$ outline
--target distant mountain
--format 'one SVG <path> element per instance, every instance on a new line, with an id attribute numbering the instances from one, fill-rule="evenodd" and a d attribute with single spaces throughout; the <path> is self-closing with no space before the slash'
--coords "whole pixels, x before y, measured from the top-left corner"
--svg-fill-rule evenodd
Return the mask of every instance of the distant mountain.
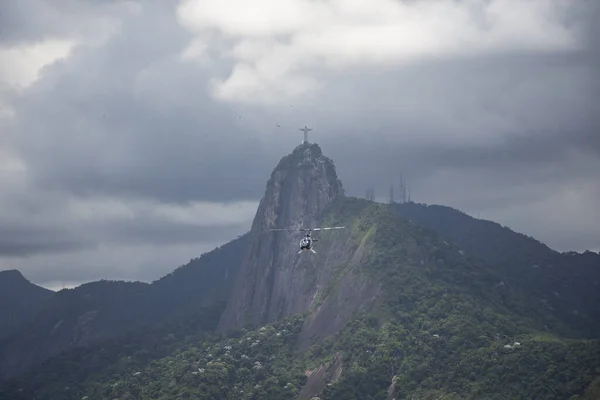
<path id="1" fill-rule="evenodd" d="M 7 270 L 5 271 L 0 271 L 0 340 L 16 332 L 24 326 L 32 321 L 36 315 L 42 308 L 47 300 L 53 296 L 54 292 L 31 283 L 17 270 Z"/>
<path id="2" fill-rule="evenodd" d="M 600 361 L 600 347 L 597 341 L 567 339 L 539 325 L 533 316 L 506 287 L 500 286 L 494 272 L 453 244 L 446 242 L 434 232 L 412 224 L 385 206 L 351 198 L 338 197 L 326 207 L 316 224 L 347 226 L 346 231 L 320 235 L 316 254 L 295 255 L 293 260 L 279 266 L 282 274 L 294 274 L 286 269 L 297 270 L 304 276 L 282 280 L 274 279 L 262 290 L 266 298 L 267 289 L 281 294 L 281 284 L 291 293 L 299 294 L 308 280 L 313 280 L 315 293 L 306 304 L 303 296 L 288 296 L 289 306 L 298 309 L 273 316 L 270 324 L 248 328 L 238 327 L 210 336 L 181 327 L 170 335 L 164 329 L 155 338 L 139 337 L 147 346 L 137 346 L 134 338 L 65 353 L 28 372 L 23 379 L 7 383 L 0 390 L 0 398 L 15 400 L 35 398 L 39 400 L 70 398 L 190 398 L 221 400 L 235 399 L 309 399 L 316 395 L 321 399 L 491 399 L 568 399 L 592 390 Z M 263 276 L 239 269 L 249 288 L 264 280 Z M 295 250 L 297 244 L 293 241 L 279 248 L 288 254 Z M 285 302 L 272 295 L 265 309 Z"/>
<path id="3" fill-rule="evenodd" d="M 433 229 L 471 254 L 483 260 L 497 272 L 505 284 L 519 289 L 535 303 L 532 307 L 538 306 L 546 310 L 569 326 L 581 336 L 600 338 L 600 254 L 588 251 L 582 254 L 573 252 L 559 253 L 533 238 L 516 232 L 495 222 L 477 219 L 455 209 L 446 206 L 411 203 L 394 204 L 395 209 L 401 214 L 419 225 Z"/>
<path id="4" fill-rule="evenodd" d="M 102 281 L 85 284 L 73 289 L 62 290 L 47 299 L 43 310 L 18 332 L 0 342 L 0 379 L 16 376 L 31 367 L 62 351 L 78 346 L 87 346 L 132 330 L 159 325 L 185 315 L 194 313 L 201 307 L 223 302 L 229 295 L 235 274 L 239 268 L 247 240 L 245 235 L 201 256 L 151 284 L 136 282 Z"/>
<path id="5" fill-rule="evenodd" d="M 435 229 L 423 226 L 386 205 L 345 196 L 332 160 L 323 155 L 318 145 L 303 143 L 282 159 L 271 175 L 249 233 L 240 241 L 223 247 L 193 267 L 181 269 L 158 284 L 123 287 L 121 304 L 134 304 L 118 318 L 105 317 L 89 333 L 126 319 L 151 318 L 147 305 L 154 307 L 156 322 L 152 330 L 143 328 L 80 348 L 70 348 L 29 369 L 24 375 L 0 385 L 0 399 L 209 399 L 213 400 L 294 399 L 350 400 L 379 399 L 470 399 L 503 400 L 510 399 L 581 400 L 596 393 L 600 375 L 600 341 L 572 337 L 572 323 L 538 301 L 534 301 L 537 287 L 515 282 L 520 278 L 511 271 L 512 254 L 506 264 L 476 256 Z M 345 226 L 342 230 L 313 232 L 316 253 L 297 253 L 302 232 L 285 231 L 273 232 L 268 228 L 308 228 L 319 226 Z M 92 308 L 72 305 L 76 298 L 58 308 L 79 319 L 102 306 L 94 302 Z M 65 317 L 57 311 L 40 328 Z M 163 315 L 175 314 L 168 328 Z M 151 293 L 160 301 L 144 301 Z M 221 300 L 226 300 L 226 310 L 221 313 Z"/>

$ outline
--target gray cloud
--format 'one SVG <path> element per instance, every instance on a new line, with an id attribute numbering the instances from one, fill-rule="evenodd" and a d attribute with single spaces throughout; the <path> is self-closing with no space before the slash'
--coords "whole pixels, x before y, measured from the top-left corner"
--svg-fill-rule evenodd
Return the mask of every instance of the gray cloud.
<path id="1" fill-rule="evenodd" d="M 43 68 L 40 78 L 26 89 L 0 88 L 0 100 L 16 110 L 13 118 L 0 121 L 5 127 L 1 145 L 22 162 L 25 172 L 0 174 L 0 268 L 19 268 L 35 282 L 90 280 L 102 278 L 151 280 L 220 243 L 225 242 L 248 229 L 254 211 L 246 204 L 233 220 L 226 211 L 201 212 L 208 202 L 258 202 L 273 166 L 302 139 L 301 125 L 313 126 L 311 136 L 334 161 L 348 194 L 362 196 L 371 185 L 384 201 L 390 184 L 398 182 L 401 172 L 408 176 L 415 201 L 450 205 L 532 235 L 561 250 L 595 248 L 594 237 L 600 237 L 597 201 L 600 190 L 600 121 L 599 44 L 594 38 L 599 7 L 595 2 L 578 2 L 556 17 L 540 2 L 540 13 L 522 14 L 531 21 L 519 28 L 523 44 L 511 38 L 508 9 L 500 7 L 497 15 L 453 26 L 452 21 L 471 15 L 457 5 L 445 10 L 447 27 L 460 40 L 475 43 L 470 51 L 459 51 L 451 41 L 415 43 L 431 52 L 417 57 L 405 49 L 381 48 L 379 54 L 358 47 L 326 52 L 294 14 L 270 20 L 257 27 L 242 21 L 236 27 L 245 34 L 220 35 L 232 27 L 217 18 L 203 21 L 209 33 L 199 33 L 198 20 L 186 22 L 191 31 L 182 28 L 175 7 L 162 2 L 143 2 L 139 8 L 132 2 L 49 2 L 32 0 L 7 2 L 0 7 L 0 46 L 19 46 L 51 37 L 79 39 L 69 56 Z M 494 51 L 480 52 L 489 32 L 478 28 L 485 19 L 500 32 L 489 40 Z M 426 11 L 421 35 L 441 29 L 427 23 L 438 10 L 434 7 Z M 358 50 L 369 63 L 349 62 L 348 54 Z M 264 43 L 270 29 L 290 37 L 279 43 L 275 33 Z M 320 38 L 324 41 L 333 34 L 326 25 Z M 264 102 L 273 95 L 279 96 L 276 102 Z M 219 93 L 230 101 L 214 100 Z M 322 89 L 311 93 L 315 81 Z M 208 220 L 216 214 L 226 221 Z"/>
<path id="2" fill-rule="evenodd" d="M 262 150 L 257 142 L 236 126 L 238 119 L 232 111 L 211 101 L 206 92 L 206 74 L 194 65 L 181 63 L 178 55 L 189 37 L 176 26 L 176 21 L 158 10 L 151 9 L 143 14 L 125 19 L 123 31 L 101 51 L 95 48 L 80 48 L 66 61 L 48 68 L 43 82 L 24 93 L 20 101 L 15 138 L 18 148 L 32 170 L 35 183 L 45 188 L 58 188 L 81 194 L 111 194 L 129 196 L 148 196 L 166 201 L 213 200 L 254 199 L 263 192 L 256 183 L 262 181 L 270 165 L 263 163 Z M 241 174 L 236 164 L 242 158 L 255 158 L 254 169 L 244 169 L 245 179 L 239 179 Z"/>
<path id="3" fill-rule="evenodd" d="M 37 227 L 33 229 L 28 229 L 22 226 L 9 226 L 3 225 L 0 229 L 0 257 L 10 257 L 21 256 L 44 253 L 43 254 L 61 253 L 76 250 L 81 250 L 92 245 L 77 237 L 72 237 L 71 233 L 67 231 L 45 227 Z"/>
<path id="4" fill-rule="evenodd" d="M 130 1 L 113 0 L 105 1 L 90 0 L 83 2 L 75 0 L 3 0 L 0 15 L 0 44 L 6 44 L 11 45 L 36 42 L 49 38 L 59 38 L 76 34 L 89 34 L 111 22 L 111 19 L 117 17 L 127 10 L 131 10 L 135 3 Z M 153 2 L 155 8 L 159 3 Z"/>
<path id="5" fill-rule="evenodd" d="M 0 42 L 12 44 L 22 42 L 34 41 L 42 39 L 49 34 L 57 34 L 64 33 L 65 25 L 60 23 L 60 10 L 49 6 L 46 1 L 36 0 L 8 0 L 2 3 L 2 12 L 0 12 Z"/>

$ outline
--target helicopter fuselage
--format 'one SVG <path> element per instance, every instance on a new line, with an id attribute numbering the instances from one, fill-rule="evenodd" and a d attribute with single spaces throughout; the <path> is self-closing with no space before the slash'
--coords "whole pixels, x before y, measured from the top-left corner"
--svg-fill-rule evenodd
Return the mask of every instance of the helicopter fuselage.
<path id="1" fill-rule="evenodd" d="M 303 238 L 301 239 L 300 244 L 300 249 L 299 253 L 301 253 L 304 251 L 311 251 L 312 253 L 316 253 L 312 247 L 314 242 L 318 240 L 316 239 L 311 238 L 310 234 L 308 234 Z"/>
<path id="2" fill-rule="evenodd" d="M 312 246 L 313 239 L 308 236 L 307 236 L 303 238 L 302 239 L 300 242 L 300 249 L 303 250 L 310 250 Z"/>

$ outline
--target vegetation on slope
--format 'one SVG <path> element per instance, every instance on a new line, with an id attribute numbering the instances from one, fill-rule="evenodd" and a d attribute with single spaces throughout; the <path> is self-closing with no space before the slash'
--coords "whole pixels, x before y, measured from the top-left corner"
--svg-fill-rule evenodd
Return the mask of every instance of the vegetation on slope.
<path id="1" fill-rule="evenodd" d="M 190 341 L 195 342 L 205 340 L 215 328 L 219 317 L 224 307 L 224 303 L 217 303 L 209 307 L 202 308 L 193 313 L 181 317 L 157 327 L 133 330 L 118 336 L 94 345 L 69 349 L 37 366 L 21 377 L 5 382 L 0 388 L 0 399 L 64 399 L 81 398 L 86 390 L 88 383 L 92 387 L 98 387 L 116 377 L 120 377 L 133 369 L 140 368 L 155 359 L 168 356 L 184 346 Z"/>
<path id="2" fill-rule="evenodd" d="M 337 274 L 349 273 L 378 281 L 382 288 L 378 307 L 356 316 L 337 334 L 313 344 L 303 353 L 297 347 L 305 316 L 299 315 L 253 330 L 239 330 L 223 335 L 209 335 L 180 327 L 173 331 L 168 346 L 156 344 L 164 332 L 136 348 L 134 338 L 113 343 L 108 363 L 96 362 L 96 367 L 78 377 L 74 372 L 88 360 L 101 360 L 104 350 L 91 350 L 83 357 L 75 352 L 64 354 L 61 363 L 50 362 L 29 374 L 26 379 L 5 388 L 3 394 L 6 399 L 98 399 L 211 399 L 215 400 L 308 398 L 317 393 L 323 400 L 384 399 L 392 396 L 398 399 L 574 399 L 594 393 L 600 373 L 600 345 L 594 341 L 565 339 L 536 319 L 536 313 L 518 296 L 499 284 L 498 277 L 482 263 L 469 257 L 463 250 L 441 239 L 426 229 L 415 226 L 384 206 L 353 199 L 341 199 L 331 206 L 323 223 L 348 226 L 363 253 L 365 262 L 341 267 Z M 328 236 L 323 235 L 320 248 L 327 247 Z M 301 390 L 310 383 L 314 390 Z M 334 278 L 330 293 L 336 290 Z"/>
<path id="3" fill-rule="evenodd" d="M 299 391 L 306 378 L 297 364 L 294 369 L 292 348 L 296 337 L 302 326 L 302 317 L 298 316 L 250 332 L 243 330 L 232 332 L 230 336 L 210 335 L 179 326 L 179 333 L 155 332 L 139 345 L 133 340 L 124 338 L 117 342 L 106 343 L 97 348 L 72 352 L 43 366 L 20 382 L 14 382 L 0 391 L 0 399 L 18 400 L 35 398 L 39 400 L 49 399 L 56 400 L 79 398 L 94 399 L 211 399 L 288 399 Z M 97 369 L 94 373 L 76 377 L 77 365 L 86 363 L 86 368 Z M 204 315 L 216 322 L 215 315 Z"/>
<path id="4" fill-rule="evenodd" d="M 494 270 L 505 284 L 521 292 L 523 297 L 528 297 L 529 307 L 544 310 L 566 324 L 581 336 L 591 338 L 600 338 L 600 255 L 592 252 L 578 253 L 558 253 L 533 238 L 516 232 L 495 222 L 476 219 L 450 207 L 409 203 L 393 205 L 400 214 L 420 225 L 434 230 L 444 237 L 458 245 L 470 254 L 483 260 Z"/>
<path id="5" fill-rule="evenodd" d="M 113 399 L 160 400 L 175 399 L 248 400 L 252 399 L 279 400 L 296 398 L 308 380 L 306 374 L 331 361 L 335 354 L 342 354 L 341 379 L 327 381 L 321 400 L 383 399 L 391 390 L 397 398 L 436 399 L 443 395 L 449 399 L 520 399 L 525 398 L 568 399 L 583 393 L 599 370 L 600 352 L 597 343 L 584 341 L 569 341 L 545 336 L 527 335 L 516 337 L 518 343 L 500 339 L 460 350 L 456 338 L 407 329 L 399 323 L 389 322 L 379 325 L 377 317 L 366 315 L 353 321 L 338 335 L 313 346 L 300 358 L 294 352 L 296 338 L 302 326 L 302 316 L 296 316 L 252 331 L 240 330 L 222 338 L 194 333 L 164 337 L 161 345 L 151 346 L 144 340 L 138 346 L 132 341 L 134 352 L 125 352 L 123 346 L 104 344 L 101 349 L 82 354 L 70 353 L 71 358 L 45 365 L 45 372 L 35 375 L 36 384 L 28 387 L 16 383 L 0 392 L 0 399 L 20 400 L 25 399 Z M 103 363 L 101 356 L 107 359 L 105 368 L 81 381 L 64 379 L 68 371 L 71 375 L 83 364 Z M 459 353 L 455 359 L 447 356 L 453 353 Z"/>
<path id="6" fill-rule="evenodd" d="M 372 317 L 367 316 L 362 319 L 355 321 L 334 340 L 328 340 L 319 345 L 319 352 L 328 353 L 344 351 L 342 378 L 326 386 L 321 398 L 325 400 L 385 399 L 390 392 L 398 399 L 511 399 L 570 399 L 584 392 L 594 377 L 600 374 L 600 348 L 597 341 L 584 341 L 548 340 L 534 334 L 518 335 L 513 338 L 489 337 L 485 335 L 473 342 L 470 334 L 462 335 L 459 323 L 455 332 L 436 334 L 440 330 L 433 329 L 429 331 L 409 329 L 397 322 L 386 322 L 380 327 Z M 485 329 L 485 323 L 479 322 L 474 327 Z"/>
<path id="7" fill-rule="evenodd" d="M 248 235 L 244 235 L 210 252 L 206 253 L 151 284 L 136 282 L 102 281 L 85 284 L 73 289 L 62 290 L 52 295 L 32 322 L 0 343 L 0 378 L 7 378 L 15 376 L 29 368 L 62 351 L 78 346 L 88 345 L 114 337 L 129 330 L 160 325 L 180 316 L 196 311 L 200 307 L 226 301 L 229 295 L 235 274 L 241 264 L 248 242 Z"/>

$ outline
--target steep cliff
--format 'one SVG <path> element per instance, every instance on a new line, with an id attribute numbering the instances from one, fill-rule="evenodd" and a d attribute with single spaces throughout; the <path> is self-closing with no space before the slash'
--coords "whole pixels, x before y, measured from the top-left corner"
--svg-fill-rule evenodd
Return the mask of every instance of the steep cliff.
<path id="1" fill-rule="evenodd" d="M 250 233 L 251 241 L 243 266 L 237 277 L 228 306 L 221 320 L 220 330 L 241 326 L 247 323 L 257 324 L 275 320 L 280 317 L 306 311 L 315 293 L 314 289 L 319 280 L 318 273 L 307 273 L 307 269 L 314 269 L 317 258 L 297 253 L 297 248 L 301 235 L 297 232 L 271 232 L 268 228 L 303 228 L 314 227 L 325 208 L 338 197 L 344 195 L 343 187 L 337 176 L 333 162 L 322 154 L 320 147 L 316 144 L 302 144 L 294 149 L 292 153 L 282 158 L 272 173 L 254 219 Z"/>

